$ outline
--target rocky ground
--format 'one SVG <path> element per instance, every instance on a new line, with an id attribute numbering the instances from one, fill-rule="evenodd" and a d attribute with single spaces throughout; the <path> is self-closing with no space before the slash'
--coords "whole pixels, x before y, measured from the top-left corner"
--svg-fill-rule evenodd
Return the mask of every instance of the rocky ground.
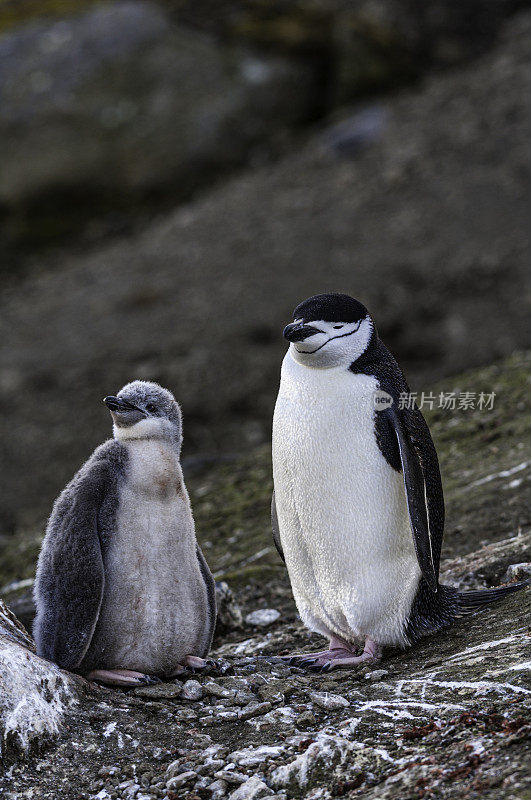
<path id="1" fill-rule="evenodd" d="M 245 460 L 212 468 L 207 475 L 190 481 L 199 536 L 213 570 L 230 584 L 243 616 L 226 602 L 213 653 L 218 665 L 207 675 L 190 675 L 186 680 L 124 692 L 99 688 L 57 671 L 57 680 L 68 682 L 74 701 L 64 702 L 58 732 L 40 730 L 28 741 L 16 736 L 16 723 L 23 725 L 25 708 L 10 717 L 9 748 L 5 748 L 6 714 L 2 715 L 5 772 L 0 782 L 5 798 L 114 798 L 206 800 L 277 797 L 282 798 L 415 798 L 455 797 L 524 800 L 529 797 L 530 669 L 529 590 L 508 599 L 405 652 L 389 651 L 381 663 L 357 671 L 315 675 L 281 663 L 279 654 L 316 649 L 322 642 L 303 628 L 296 615 L 285 571 L 272 546 L 268 526 L 269 452 L 260 447 Z M 528 381 L 529 356 L 521 354 L 488 368 L 469 372 L 437 386 L 437 391 L 486 390 L 497 392 L 493 410 L 439 411 L 427 414 L 441 458 L 449 516 L 441 571 L 446 581 L 465 588 L 488 586 L 529 574 L 531 558 Z M 11 578 L 31 578 L 34 551 L 21 543 L 8 568 Z M 13 607 L 28 588 L 23 586 L 2 592 Z M 16 632 L 10 647 L 24 648 L 22 634 Z M 54 694 L 41 693 L 44 702 L 53 703 Z"/>

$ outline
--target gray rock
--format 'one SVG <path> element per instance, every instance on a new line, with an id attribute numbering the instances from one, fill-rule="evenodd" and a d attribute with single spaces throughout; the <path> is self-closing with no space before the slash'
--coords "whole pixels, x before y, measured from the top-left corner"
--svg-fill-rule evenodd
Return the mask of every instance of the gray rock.
<path id="1" fill-rule="evenodd" d="M 151 686 L 138 687 L 133 690 L 133 694 L 136 696 L 151 700 L 166 699 L 176 699 L 182 696 L 183 686 L 181 683 L 163 683 Z"/>
<path id="2" fill-rule="evenodd" d="M 269 759 L 280 755 L 284 749 L 283 745 L 260 745 L 254 747 L 233 751 L 228 756 L 229 760 L 240 766 L 248 767 L 266 763 Z"/>
<path id="3" fill-rule="evenodd" d="M 517 564 L 513 564 L 508 567 L 504 577 L 504 582 L 522 581 L 531 578 L 531 562 L 525 562 Z"/>
<path id="4" fill-rule="evenodd" d="M 311 78 L 304 66 L 279 57 L 255 54 L 220 44 L 204 35 L 172 25 L 160 4 L 124 0 L 100 5 L 76 16 L 34 22 L 5 32 L 0 38 L 0 146 L 9 167 L 0 173 L 0 203 L 16 206 L 47 192 L 83 189 L 103 196 L 103 192 L 143 192 L 159 186 L 182 186 L 183 195 L 217 169 L 244 162 L 251 146 L 268 138 L 270 131 L 301 118 L 309 107 Z"/>
<path id="5" fill-rule="evenodd" d="M 25 630 L 0 599 L 0 756 L 5 764 L 38 749 L 45 743 L 58 735 L 70 708 L 79 701 L 83 683 L 74 676 L 61 670 L 53 664 L 35 655 L 35 645 Z"/>
<path id="6" fill-rule="evenodd" d="M 497 541 L 490 542 L 474 552 L 443 560 L 441 564 L 441 582 L 449 582 L 461 589 L 474 589 L 483 588 L 485 584 L 492 585 L 510 581 L 508 575 L 513 574 L 512 567 L 518 568 L 519 564 L 513 564 L 517 560 L 524 564 L 528 563 L 531 556 L 531 531 L 518 531 L 518 535 Z"/>
<path id="7" fill-rule="evenodd" d="M 350 702 L 343 696 L 327 692 L 311 692 L 309 696 L 310 700 L 320 707 L 326 710 L 336 710 L 342 708 L 346 708 L 350 706 Z"/>
<path id="8" fill-rule="evenodd" d="M 389 671 L 384 669 L 381 669 L 368 672 L 364 675 L 364 678 L 373 682 L 379 681 L 385 676 L 389 674 Z"/>
<path id="9" fill-rule="evenodd" d="M 225 781 L 229 784 L 235 784 L 240 785 L 244 783 L 248 780 L 248 776 L 241 773 L 234 769 L 234 765 L 229 764 L 225 769 L 220 770 L 215 773 L 215 778 Z"/>
<path id="10" fill-rule="evenodd" d="M 230 794 L 230 800 L 258 800 L 258 798 L 269 796 L 273 794 L 272 790 L 261 780 L 257 776 L 252 776 L 237 789 Z"/>
<path id="11" fill-rule="evenodd" d="M 226 582 L 222 581 L 216 581 L 216 597 L 217 613 L 216 630 L 218 634 L 232 630 L 238 630 L 242 627 L 243 621 L 243 617 L 241 609 L 236 600 L 234 594 Z"/>
<path id="12" fill-rule="evenodd" d="M 330 736 L 326 734 L 319 734 L 317 740 L 311 744 L 305 751 L 288 764 L 275 769 L 271 776 L 271 785 L 277 789 L 286 789 L 298 796 L 310 785 L 316 776 L 322 776 L 324 768 L 327 776 L 326 781 L 329 786 L 336 771 L 355 751 L 353 745 L 347 740 L 340 737 Z"/>
<path id="13" fill-rule="evenodd" d="M 181 760 L 177 759 L 169 764 L 166 770 L 164 777 L 166 781 L 176 776 L 181 770 Z"/>
<path id="14" fill-rule="evenodd" d="M 260 627 L 266 627 L 272 624 L 280 618 L 280 612 L 275 609 L 258 609 L 246 615 L 245 622 L 249 625 Z"/>
<path id="15" fill-rule="evenodd" d="M 353 116 L 343 120 L 326 130 L 322 137 L 323 145 L 337 155 L 350 158 L 357 157 L 361 150 L 377 141 L 382 135 L 388 120 L 388 109 L 381 105 L 371 105 L 359 111 Z"/>
<path id="16" fill-rule="evenodd" d="M 226 796 L 228 788 L 228 782 L 219 778 L 218 780 L 212 782 L 209 787 L 209 792 L 210 790 L 212 800 L 218 800 L 221 798 Z"/>
<path id="17" fill-rule="evenodd" d="M 133 800 L 136 796 L 141 787 L 133 780 L 126 780 L 118 784 L 118 788 L 120 791 L 120 796 L 126 800 Z"/>
<path id="18" fill-rule="evenodd" d="M 190 679 L 185 682 L 181 692 L 181 698 L 186 700 L 195 701 L 200 700 L 203 696 L 203 688 L 201 684 L 196 680 Z"/>
<path id="19" fill-rule="evenodd" d="M 238 718 L 242 720 L 246 720 L 251 719 L 255 717 L 261 716 L 267 713 L 271 710 L 272 706 L 271 702 L 264 702 L 260 703 L 256 702 L 253 702 L 243 708 L 238 714 Z"/>
<path id="20" fill-rule="evenodd" d="M 209 681 L 203 685 L 204 694 L 219 698 L 229 699 L 234 697 L 236 693 L 236 689 L 229 689 L 222 686 L 212 681 Z"/>
<path id="21" fill-rule="evenodd" d="M 175 791 L 190 783 L 198 777 L 197 772 L 192 770 L 188 770 L 177 775 L 169 779 L 166 784 L 166 788 L 170 791 Z"/>

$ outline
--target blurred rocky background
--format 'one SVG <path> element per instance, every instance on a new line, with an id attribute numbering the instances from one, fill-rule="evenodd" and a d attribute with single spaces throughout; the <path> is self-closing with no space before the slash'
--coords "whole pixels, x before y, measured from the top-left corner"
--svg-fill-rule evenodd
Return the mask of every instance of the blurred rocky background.
<path id="1" fill-rule="evenodd" d="M 132 378 L 152 378 L 171 388 L 184 406 L 186 465 L 193 471 L 267 441 L 284 345 L 280 333 L 296 303 L 313 292 L 348 291 L 370 306 L 384 339 L 402 363 L 414 389 L 429 390 L 434 379 L 505 356 L 525 345 L 528 322 L 524 281 L 529 259 L 531 190 L 531 14 L 516 0 L 341 1 L 245 0 L 222 2 L 90 2 L 83 0 L 1 0 L 0 5 L 0 234 L 2 238 L 0 322 L 2 345 L 0 380 L 2 494 L 0 500 L 0 541 L 43 521 L 56 494 L 96 444 L 110 434 L 110 422 L 100 399 Z"/>
<path id="2" fill-rule="evenodd" d="M 97 2 L 89 0 L 0 0 L 0 594 L 9 606 L 0 605 L 0 762 L 7 770 L 0 783 L 8 798 L 77 798 L 186 798 L 190 800 L 362 796 L 373 798 L 528 798 L 525 757 L 528 645 L 525 593 L 407 653 L 387 656 L 380 670 L 312 677 L 269 659 L 281 652 L 318 646 L 297 620 L 286 575 L 269 536 L 270 424 L 285 345 L 280 334 L 297 302 L 315 292 L 348 291 L 369 306 L 385 341 L 400 360 L 415 391 L 495 392 L 493 409 L 427 412 L 441 460 L 448 512 L 442 569 L 445 581 L 471 589 L 529 576 L 530 540 L 529 307 L 529 257 L 531 236 L 531 3 L 524 0 L 195 0 Z M 154 379 L 173 390 L 183 407 L 185 424 L 184 465 L 202 547 L 217 578 L 220 615 L 215 644 L 221 673 L 130 695 L 95 688 L 35 657 L 31 640 L 12 613 L 30 627 L 33 614 L 31 591 L 35 563 L 51 502 L 96 445 L 110 434 L 110 418 L 100 399 L 134 378 Z"/>

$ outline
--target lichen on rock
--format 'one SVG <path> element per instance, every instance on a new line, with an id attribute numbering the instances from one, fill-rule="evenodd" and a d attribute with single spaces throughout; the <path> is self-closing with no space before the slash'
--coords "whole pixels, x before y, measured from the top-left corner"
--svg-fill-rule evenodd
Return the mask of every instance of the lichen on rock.
<path id="1" fill-rule="evenodd" d="M 35 655 L 34 643 L 2 601 L 0 601 L 0 763 L 8 763 L 16 757 L 41 750 L 43 744 L 59 734 L 66 711 L 77 701 L 79 686 L 76 678 L 67 674 Z"/>

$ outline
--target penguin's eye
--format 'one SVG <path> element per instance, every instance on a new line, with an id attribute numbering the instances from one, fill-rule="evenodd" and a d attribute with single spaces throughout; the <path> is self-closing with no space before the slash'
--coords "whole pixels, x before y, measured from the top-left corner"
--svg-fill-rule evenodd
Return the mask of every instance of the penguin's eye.
<path id="1" fill-rule="evenodd" d="M 152 403 L 148 403 L 145 407 L 148 412 L 151 413 L 155 412 L 157 409 L 157 407 Z"/>
<path id="2" fill-rule="evenodd" d="M 343 327 L 343 324 L 338 324 L 340 325 L 334 325 L 333 328 L 335 329 L 339 329 Z"/>

